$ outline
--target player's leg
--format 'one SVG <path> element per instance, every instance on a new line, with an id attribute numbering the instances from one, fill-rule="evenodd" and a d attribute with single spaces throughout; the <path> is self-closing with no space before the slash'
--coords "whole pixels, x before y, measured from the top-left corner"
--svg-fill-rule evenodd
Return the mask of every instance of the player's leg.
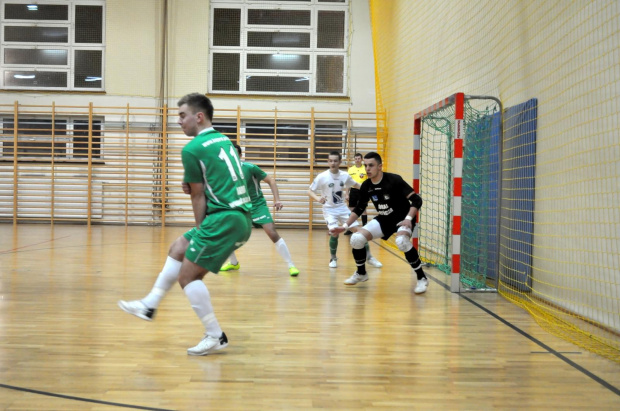
<path id="1" fill-rule="evenodd" d="M 275 227 L 274 223 L 268 223 L 261 226 L 267 235 L 275 245 L 277 251 L 286 262 L 288 264 L 289 272 L 290 276 L 296 276 L 299 274 L 299 270 L 295 266 L 293 262 L 288 248 L 284 239 L 280 237 Z"/>
<path id="2" fill-rule="evenodd" d="M 360 282 L 368 281 L 368 277 L 365 266 L 367 254 L 366 247 L 367 243 L 372 237 L 369 232 L 363 229 L 358 229 L 351 236 L 350 241 L 353 256 L 356 266 L 356 270 L 354 274 L 344 282 L 347 285 L 354 285 Z"/>
<path id="3" fill-rule="evenodd" d="M 179 283 L 183 289 L 193 309 L 205 328 L 205 336 L 198 344 L 187 351 L 189 355 L 205 355 L 224 348 L 228 345 L 228 340 L 221 328 L 216 318 L 207 286 L 201 279 L 210 271 L 219 269 L 228 256 L 248 240 L 251 232 L 251 223 L 248 215 L 237 211 L 213 213 L 207 216 L 201 225 L 198 233 L 190 242 L 179 275 Z"/>
<path id="4" fill-rule="evenodd" d="M 372 254 L 369 246 L 369 242 L 366 242 L 365 246 L 364 246 L 366 253 L 366 262 L 370 265 L 376 268 L 380 268 L 383 266 L 381 262 L 375 258 Z M 378 237 L 374 237 L 372 238 L 376 238 Z M 366 227 L 365 225 L 364 228 Z"/>
<path id="5" fill-rule="evenodd" d="M 332 268 L 336 268 L 337 266 L 337 255 L 338 241 L 339 237 L 338 234 L 332 234 L 334 235 L 330 235 L 329 241 L 330 257 L 329 267 Z"/>
<path id="6" fill-rule="evenodd" d="M 380 263 L 377 259 L 373 257 L 368 243 L 367 242 L 365 246 L 366 252 L 366 260 L 368 263 L 370 265 L 377 268 L 381 268 L 382 267 L 382 263 Z M 350 199 L 353 198 L 355 199 L 355 204 L 357 204 L 357 199 L 359 196 L 359 190 L 352 190 L 353 191 L 350 191 L 354 194 L 350 194 Z M 350 230 L 347 232 L 351 233 L 355 232 L 354 225 L 352 225 Z M 365 227 L 366 223 L 364 223 Z M 359 224 L 358 222 L 355 223 Z M 364 221 L 363 218 L 362 221 Z"/>
<path id="7" fill-rule="evenodd" d="M 235 252 L 232 252 L 228 259 L 228 262 L 223 265 L 220 269 L 220 271 L 226 271 L 239 270 L 240 268 L 240 264 L 236 256 Z"/>
<path id="8" fill-rule="evenodd" d="M 220 271 L 232 271 L 239 270 L 240 268 L 240 263 L 237 258 L 235 252 L 233 251 L 229 257 L 227 263 L 223 265 L 220 269 Z M 254 217 L 256 214 L 254 207 L 252 210 L 252 216 Z M 259 226 L 261 225 L 256 225 Z"/>
<path id="9" fill-rule="evenodd" d="M 188 349 L 187 352 L 190 355 L 205 355 L 209 353 L 226 347 L 228 343 L 227 337 L 223 332 L 215 315 L 209 291 L 202 279 L 208 270 L 186 259 L 184 259 L 179 278 L 179 282 L 193 309 L 205 328 L 205 336 L 196 346 Z"/>
<path id="10" fill-rule="evenodd" d="M 337 256 L 338 240 L 339 234 L 334 234 L 330 235 L 329 242 L 330 257 L 329 268 L 337 268 Z M 332 211 L 324 209 L 323 211 L 323 215 L 327 225 L 328 231 L 334 228 L 339 226 L 339 222 L 337 214 Z"/>
<path id="11" fill-rule="evenodd" d="M 127 301 L 121 300 L 118 303 L 119 307 L 126 312 L 148 321 L 152 321 L 155 317 L 156 311 L 160 303 L 168 292 L 178 280 L 179 273 L 184 255 L 195 228 L 193 228 L 175 240 L 170 247 L 167 259 L 152 288 L 148 295 L 140 300 Z"/>
<path id="12" fill-rule="evenodd" d="M 417 294 L 420 294 L 426 292 L 428 285 L 428 280 L 423 270 L 421 261 L 418 252 L 412 244 L 411 239 L 412 231 L 405 227 L 400 227 L 396 234 L 395 242 L 400 251 L 404 252 L 405 258 L 415 272 L 417 277 L 417 284 L 413 291 Z"/>
<path id="13" fill-rule="evenodd" d="M 343 235 L 347 235 L 348 236 L 353 234 L 353 231 L 352 231 L 348 229 L 343 233 Z M 355 207 L 349 207 L 349 210 L 353 211 L 353 208 Z"/>
<path id="14" fill-rule="evenodd" d="M 362 228 L 356 228 L 350 240 L 353 255 L 356 265 L 356 272 L 349 278 L 345 282 L 346 285 L 354 285 L 368 280 L 368 276 L 366 272 L 365 264 L 367 259 L 367 248 L 368 242 L 375 238 L 381 238 L 383 234 L 379 221 L 375 219 Z"/>
<path id="15" fill-rule="evenodd" d="M 376 268 L 380 268 L 383 266 L 381 262 L 374 257 L 371 253 L 370 248 L 368 242 L 365 247 L 367 252 L 366 260 L 368 264 Z"/>

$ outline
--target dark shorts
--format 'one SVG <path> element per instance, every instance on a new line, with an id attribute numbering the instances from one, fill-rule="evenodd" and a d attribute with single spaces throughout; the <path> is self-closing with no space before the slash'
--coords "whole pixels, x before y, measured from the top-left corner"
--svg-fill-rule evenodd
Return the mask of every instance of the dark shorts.
<path id="1" fill-rule="evenodd" d="M 350 207 L 355 207 L 357 204 L 359 200 L 360 196 L 360 190 L 352 188 L 351 188 L 349 192 L 349 196 L 348 205 Z"/>

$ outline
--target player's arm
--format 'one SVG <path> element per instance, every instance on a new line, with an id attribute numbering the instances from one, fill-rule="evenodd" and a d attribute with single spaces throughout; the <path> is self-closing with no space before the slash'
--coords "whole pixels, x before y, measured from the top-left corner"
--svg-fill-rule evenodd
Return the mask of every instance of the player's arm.
<path id="1" fill-rule="evenodd" d="M 397 226 L 405 226 L 412 230 L 414 220 L 418 212 L 422 205 L 423 201 L 421 197 L 416 193 L 413 190 L 407 197 L 410 204 L 410 208 L 408 213 L 404 220 L 398 223 Z"/>
<path id="2" fill-rule="evenodd" d="M 323 196 L 319 196 L 311 189 L 308 190 L 308 195 L 313 199 L 321 204 L 325 204 L 326 200 L 327 199 Z"/>
<path id="3" fill-rule="evenodd" d="M 192 206 L 196 224 L 196 227 L 199 227 L 205 217 L 207 209 L 207 200 L 206 200 L 204 183 L 202 181 L 202 171 L 200 164 L 190 150 L 184 148 L 181 153 L 182 161 L 184 169 L 184 174 L 183 183 L 187 183 L 189 187 L 189 193 L 191 198 Z"/>
<path id="4" fill-rule="evenodd" d="M 352 211 L 347 221 L 341 226 L 330 229 L 329 232 L 331 234 L 337 234 L 341 233 L 345 231 L 349 228 L 349 225 L 356 221 L 359 217 L 360 216 L 354 212 L 356 211 Z"/>
<path id="5" fill-rule="evenodd" d="M 274 199 L 274 208 L 278 211 L 282 209 L 283 205 L 280 200 L 279 196 L 279 192 L 275 179 L 268 175 L 262 180 L 264 181 L 268 184 L 272 192 Z"/>
<path id="6" fill-rule="evenodd" d="M 199 227 L 205 217 L 207 209 L 207 202 L 206 197 L 204 193 L 204 183 L 189 183 L 192 206 L 196 224 L 196 227 Z"/>
<path id="7" fill-rule="evenodd" d="M 182 189 L 185 194 L 191 194 L 191 189 L 189 185 L 189 183 L 183 182 L 182 183 Z"/>

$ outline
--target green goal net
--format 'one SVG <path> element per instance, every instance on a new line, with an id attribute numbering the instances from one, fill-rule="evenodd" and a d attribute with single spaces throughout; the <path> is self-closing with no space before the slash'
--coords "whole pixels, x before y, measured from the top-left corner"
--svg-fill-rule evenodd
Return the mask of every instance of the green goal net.
<path id="1" fill-rule="evenodd" d="M 499 178 L 499 137 L 501 132 L 500 105 L 496 99 L 489 97 L 475 97 L 456 94 L 415 115 L 416 121 L 414 168 L 414 183 L 424 199 L 424 205 L 421 211 L 418 235 L 418 247 L 423 261 L 452 276 L 451 287 L 452 291 L 495 289 L 496 285 L 498 257 L 497 221 Z"/>

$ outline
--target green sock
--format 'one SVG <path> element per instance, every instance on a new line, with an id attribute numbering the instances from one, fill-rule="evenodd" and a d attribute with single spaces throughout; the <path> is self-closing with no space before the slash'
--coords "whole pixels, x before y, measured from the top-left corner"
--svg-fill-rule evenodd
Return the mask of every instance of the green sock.
<path id="1" fill-rule="evenodd" d="M 331 255 L 335 256 L 336 254 L 337 249 L 338 245 L 338 237 L 336 237 L 330 236 L 329 245 Z"/>

